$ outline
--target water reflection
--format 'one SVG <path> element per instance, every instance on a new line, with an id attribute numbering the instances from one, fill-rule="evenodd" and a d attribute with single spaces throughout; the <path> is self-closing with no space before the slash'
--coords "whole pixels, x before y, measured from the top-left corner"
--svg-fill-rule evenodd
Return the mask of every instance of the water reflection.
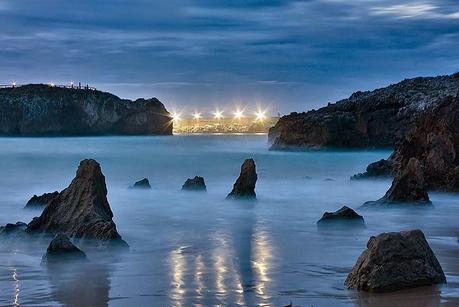
<path id="1" fill-rule="evenodd" d="M 18 274 L 16 268 L 13 268 L 12 277 L 14 281 L 15 285 L 13 300 L 12 306 L 18 306 L 20 305 L 19 301 L 20 287 Z"/>
<path id="2" fill-rule="evenodd" d="M 172 251 L 170 257 L 171 274 L 172 282 L 173 289 L 171 293 L 171 299 L 175 302 L 176 306 L 183 306 L 184 302 L 185 287 L 184 278 L 186 262 L 184 256 L 181 252 L 181 247 L 179 249 Z"/>

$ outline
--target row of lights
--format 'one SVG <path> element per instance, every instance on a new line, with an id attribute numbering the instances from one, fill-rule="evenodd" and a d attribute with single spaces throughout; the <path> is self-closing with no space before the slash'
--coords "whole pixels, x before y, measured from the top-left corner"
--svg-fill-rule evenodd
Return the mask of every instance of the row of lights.
<path id="1" fill-rule="evenodd" d="M 266 118 L 266 111 L 259 109 L 254 113 L 256 120 L 261 121 L 265 120 Z M 245 117 L 244 110 L 240 109 L 236 109 L 233 113 L 234 118 L 239 120 Z M 213 112 L 212 111 L 213 118 L 219 120 L 223 118 L 223 111 L 218 109 Z M 178 121 L 182 120 L 182 113 L 174 112 L 172 114 L 172 118 L 174 122 L 178 122 Z M 191 114 L 193 118 L 193 119 L 198 120 L 202 118 L 202 113 L 200 113 L 196 111 L 197 112 L 195 112 Z"/>
<path id="2" fill-rule="evenodd" d="M 11 83 L 12 87 L 16 87 L 17 83 L 16 81 L 12 81 Z M 47 84 L 51 87 L 54 87 L 55 85 L 55 83 L 53 82 L 51 82 Z M 69 84 L 72 88 L 75 84 L 72 80 Z"/>

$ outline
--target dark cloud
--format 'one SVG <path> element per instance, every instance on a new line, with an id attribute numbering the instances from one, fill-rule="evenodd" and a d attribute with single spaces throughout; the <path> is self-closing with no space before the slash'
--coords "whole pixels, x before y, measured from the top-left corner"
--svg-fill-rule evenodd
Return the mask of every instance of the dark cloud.
<path id="1" fill-rule="evenodd" d="M 308 109 L 345 96 L 358 89 L 369 89 L 412 76 L 452 73 L 459 68 L 459 4 L 452 0 L 423 1 L 361 0 L 350 1 L 332 0 L 291 1 L 285 0 L 237 0 L 233 1 L 189 0 L 150 1 L 92 0 L 68 1 L 50 0 L 0 0 L 0 83 L 16 80 L 20 82 L 64 82 L 72 80 L 82 80 L 124 97 L 157 96 L 168 104 L 193 109 L 200 106 L 212 107 L 216 104 L 231 105 L 235 103 L 270 104 L 273 110 L 283 112 Z"/>

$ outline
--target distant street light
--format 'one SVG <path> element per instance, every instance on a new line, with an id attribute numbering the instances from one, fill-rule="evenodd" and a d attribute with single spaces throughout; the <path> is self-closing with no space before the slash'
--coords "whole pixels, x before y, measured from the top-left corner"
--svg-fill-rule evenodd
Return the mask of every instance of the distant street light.
<path id="1" fill-rule="evenodd" d="M 179 122 L 181 119 L 181 114 L 179 113 L 173 112 L 172 117 L 173 121 L 175 122 Z"/>
<path id="2" fill-rule="evenodd" d="M 199 120 L 201 117 L 201 113 L 195 112 L 194 114 L 193 112 L 193 117 L 195 120 Z"/>
<path id="3" fill-rule="evenodd" d="M 258 121 L 264 121 L 266 117 L 265 112 L 265 111 L 258 110 L 255 114 L 257 122 Z"/>
<path id="4" fill-rule="evenodd" d="M 215 119 L 219 119 L 218 120 L 222 118 L 223 116 L 223 112 L 217 109 L 213 114 Z"/>
<path id="5" fill-rule="evenodd" d="M 16 82 L 14 81 L 13 80 L 12 85 L 13 88 L 16 87 Z"/>
<path id="6" fill-rule="evenodd" d="M 233 113 L 235 118 L 239 120 L 244 117 L 243 111 L 239 109 L 235 109 L 237 110 Z"/>

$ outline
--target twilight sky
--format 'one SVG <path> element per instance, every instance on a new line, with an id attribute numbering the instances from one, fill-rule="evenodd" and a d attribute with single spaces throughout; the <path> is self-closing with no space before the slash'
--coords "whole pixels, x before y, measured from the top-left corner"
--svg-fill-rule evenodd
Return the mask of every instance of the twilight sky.
<path id="1" fill-rule="evenodd" d="M 0 0 L 0 85 L 14 80 L 20 83 L 66 83 L 72 81 L 80 81 L 114 93 L 124 98 L 131 98 L 156 96 L 169 108 L 187 111 L 195 108 L 210 110 L 217 106 L 224 107 L 229 111 L 236 104 L 252 107 L 258 104 L 269 106 L 271 113 L 307 110 L 350 95 L 353 91 L 377 88 L 412 76 L 449 74 L 459 70 L 459 0 L 419 1 L 387 0 L 125 0 Z"/>

